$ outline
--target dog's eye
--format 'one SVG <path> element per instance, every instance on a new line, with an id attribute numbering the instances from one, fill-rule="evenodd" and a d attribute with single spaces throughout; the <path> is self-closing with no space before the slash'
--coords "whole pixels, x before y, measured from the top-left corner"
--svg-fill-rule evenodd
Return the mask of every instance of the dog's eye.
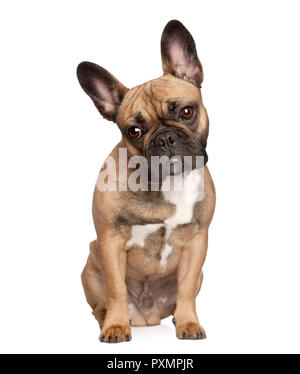
<path id="1" fill-rule="evenodd" d="M 195 110 L 191 107 L 185 107 L 181 109 L 179 115 L 181 119 L 188 119 L 192 118 L 194 111 Z"/>
<path id="2" fill-rule="evenodd" d="M 133 138 L 137 138 L 136 139 L 141 137 L 142 135 L 142 130 L 140 128 L 133 126 L 129 128 L 128 131 L 129 136 Z"/>

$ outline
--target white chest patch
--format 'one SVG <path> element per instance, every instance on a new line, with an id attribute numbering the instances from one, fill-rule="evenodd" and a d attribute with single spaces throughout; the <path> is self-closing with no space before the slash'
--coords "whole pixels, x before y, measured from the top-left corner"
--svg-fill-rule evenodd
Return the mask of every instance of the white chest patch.
<path id="1" fill-rule="evenodd" d="M 165 199 L 170 203 L 175 205 L 176 209 L 173 215 L 160 224 L 132 225 L 131 239 L 127 242 L 126 247 L 128 249 L 134 245 L 144 247 L 147 236 L 155 232 L 162 227 L 166 227 L 165 240 L 165 246 L 161 254 L 160 265 L 163 271 L 167 264 L 167 259 L 174 248 L 168 244 L 168 240 L 172 232 L 177 226 L 192 222 L 194 204 L 202 199 L 203 195 L 203 169 L 198 170 L 194 169 L 189 175 L 182 177 L 181 175 L 173 177 L 169 177 L 162 183 L 162 192 Z M 182 180 L 182 187 L 178 188 L 180 180 Z"/>
<path id="2" fill-rule="evenodd" d="M 134 225 L 132 226 L 131 235 L 131 239 L 127 242 L 126 246 L 128 249 L 134 245 L 137 245 L 141 247 L 144 247 L 145 243 L 145 239 L 152 233 L 153 233 L 163 226 L 165 225 L 161 224 L 147 224 L 145 225 Z"/>

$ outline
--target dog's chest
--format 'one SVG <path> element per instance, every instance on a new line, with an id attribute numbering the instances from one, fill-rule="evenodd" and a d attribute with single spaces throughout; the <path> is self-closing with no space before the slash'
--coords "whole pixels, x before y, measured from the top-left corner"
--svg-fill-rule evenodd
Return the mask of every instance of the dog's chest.
<path id="1" fill-rule="evenodd" d="M 169 217 L 160 223 L 139 225 L 133 225 L 131 228 L 131 236 L 126 245 L 127 250 L 131 252 L 135 249 L 135 253 L 139 250 L 139 257 L 142 255 L 154 260 L 155 263 L 159 262 L 159 266 L 161 271 L 166 269 L 168 261 L 176 251 L 181 242 L 178 240 L 178 231 L 181 230 L 182 225 L 187 225 L 191 223 L 193 218 L 194 208 L 195 203 L 200 200 L 201 192 L 201 176 L 198 171 L 194 171 L 182 180 L 182 188 L 178 190 L 174 188 L 168 188 L 164 184 L 162 188 L 164 199 L 169 203 L 175 206 L 174 213 Z M 186 234 L 183 241 L 188 240 L 188 230 L 185 230 Z M 164 183 L 170 183 L 167 179 Z"/>

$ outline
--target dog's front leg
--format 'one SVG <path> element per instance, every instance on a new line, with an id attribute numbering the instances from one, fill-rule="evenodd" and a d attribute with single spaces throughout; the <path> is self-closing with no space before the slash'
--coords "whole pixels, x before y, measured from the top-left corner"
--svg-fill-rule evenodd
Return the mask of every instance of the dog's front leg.
<path id="1" fill-rule="evenodd" d="M 176 302 L 176 308 L 174 314 L 174 321 L 176 328 L 176 336 L 180 339 L 202 339 L 206 337 L 204 329 L 199 323 L 196 310 L 195 300 L 201 286 L 203 276 L 202 267 L 205 260 L 207 250 L 208 230 L 206 227 L 200 231 L 195 237 L 191 239 L 183 249 L 178 268 L 177 276 L 178 282 L 178 286 Z"/>
<path id="2" fill-rule="evenodd" d="M 129 322 L 127 291 L 125 281 L 127 258 L 127 253 L 125 249 L 125 241 L 120 235 L 113 230 L 106 229 L 102 231 L 98 239 L 101 265 L 106 288 L 107 299 L 106 302 L 106 315 L 101 333 L 100 340 L 106 342 L 119 342 L 131 340 L 131 334 Z"/>

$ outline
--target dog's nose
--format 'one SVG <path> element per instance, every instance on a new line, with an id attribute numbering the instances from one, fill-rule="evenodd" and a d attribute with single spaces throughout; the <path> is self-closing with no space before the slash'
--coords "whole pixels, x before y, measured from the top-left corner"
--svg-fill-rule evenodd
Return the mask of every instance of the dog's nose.
<path id="1" fill-rule="evenodd" d="M 177 139 L 177 135 L 175 133 L 168 131 L 162 133 L 157 136 L 156 141 L 157 145 L 161 146 L 162 147 L 168 147 L 170 148 L 175 145 Z"/>

